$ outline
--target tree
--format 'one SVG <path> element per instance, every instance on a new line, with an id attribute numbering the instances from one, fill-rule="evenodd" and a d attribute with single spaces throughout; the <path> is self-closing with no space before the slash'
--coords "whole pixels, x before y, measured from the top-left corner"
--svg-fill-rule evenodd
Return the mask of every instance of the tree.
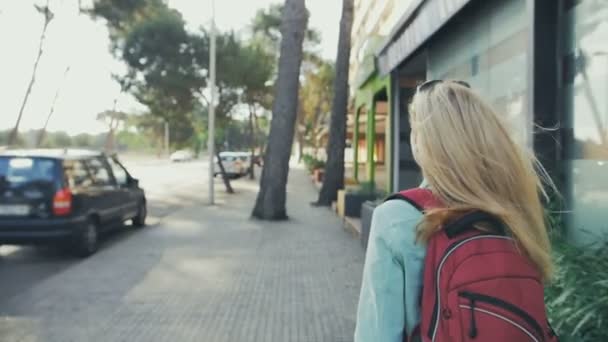
<path id="1" fill-rule="evenodd" d="M 44 125 L 40 131 L 36 142 L 36 146 L 39 147 L 41 146 L 44 140 L 46 133 L 48 125 L 54 113 L 56 102 L 59 96 L 61 89 L 61 84 L 56 91 L 55 95 L 52 102 L 49 112 L 45 121 Z M 63 77 L 65 79 L 70 69 L 69 65 L 65 71 Z"/>
<path id="2" fill-rule="evenodd" d="M 129 92 L 141 103 L 148 107 L 149 113 L 163 121 L 169 122 L 173 140 L 178 146 L 192 141 L 194 130 L 192 117 L 199 90 L 204 87 L 205 81 L 201 71 L 204 66 L 206 53 L 206 43 L 202 37 L 189 34 L 185 29 L 185 23 L 178 11 L 170 9 L 162 0 L 95 0 L 93 8 L 87 12 L 93 17 L 105 19 L 110 33 L 110 48 L 115 57 L 123 61 L 127 67 L 127 73 L 113 76 L 121 86 L 121 92 Z"/>
<path id="3" fill-rule="evenodd" d="M 348 103 L 348 93 L 349 89 L 348 82 L 350 53 L 351 47 L 351 32 L 352 28 L 354 7 L 353 0 L 343 0 L 342 19 L 341 17 L 337 57 L 336 62 L 336 75 L 334 83 L 334 95 L 328 145 L 327 150 L 328 160 L 327 158 L 324 180 L 316 205 L 330 206 L 333 201 L 337 199 L 337 191 L 343 187 L 344 183 L 344 156 L 346 133 L 346 118 Z"/>
<path id="4" fill-rule="evenodd" d="M 273 106 L 273 115 L 261 180 L 260 188 L 252 215 L 257 218 L 269 220 L 280 220 L 287 219 L 286 207 L 286 188 L 289 169 L 289 162 L 293 140 L 298 101 L 300 68 L 302 63 L 303 51 L 303 42 L 308 20 L 308 14 L 303 0 L 286 0 L 282 15 L 281 32 L 281 43 L 278 75 Z"/>
<path id="5" fill-rule="evenodd" d="M 54 16 L 49 7 L 49 0 L 47 0 L 46 5 L 42 7 L 40 6 L 34 5 L 38 12 L 44 15 L 44 23 L 39 41 L 38 52 L 35 60 L 31 77 L 23 100 L 19 111 L 16 123 L 8 139 L 8 145 L 10 146 L 15 144 L 17 139 L 20 123 L 22 119 L 23 113 L 35 82 L 39 62 L 43 53 L 43 46 L 45 39 L 48 26 L 54 17 Z"/>
<path id="6" fill-rule="evenodd" d="M 126 113 L 116 111 L 114 108 L 113 110 L 109 111 L 105 111 L 97 115 L 97 120 L 104 122 L 108 127 L 108 133 L 105 146 L 106 151 L 114 151 L 114 140 L 115 134 L 121 123 L 127 120 L 128 116 Z"/>
<path id="7" fill-rule="evenodd" d="M 242 74 L 241 82 L 243 85 L 243 100 L 247 104 L 249 112 L 249 143 L 252 157 L 250 161 L 249 171 L 250 179 L 255 179 L 254 169 L 254 160 L 256 144 L 256 132 L 255 128 L 257 120 L 256 108 L 260 107 L 266 109 L 271 108 L 272 98 L 272 88 L 270 85 L 274 70 L 274 58 L 263 50 L 259 45 L 251 44 L 243 48 L 242 53 L 242 62 L 240 63 L 242 70 Z"/>
<path id="8" fill-rule="evenodd" d="M 81 133 L 83 134 L 79 134 L 74 137 L 73 138 L 73 144 L 81 148 L 89 148 L 93 147 L 93 140 L 92 136 L 86 133 Z"/>
<path id="9" fill-rule="evenodd" d="M 253 40 L 256 41 L 267 49 L 267 52 L 276 54 L 276 52 L 280 50 L 281 38 L 282 37 L 281 26 L 283 18 L 283 12 L 284 4 L 271 4 L 268 8 L 258 10 L 251 24 L 251 30 L 253 34 Z M 305 58 L 309 56 L 315 56 L 315 49 L 321 41 L 321 33 L 312 28 L 307 28 L 305 32 L 303 47 Z M 278 55 L 275 57 L 278 59 Z"/>
<path id="10" fill-rule="evenodd" d="M 315 155 L 319 145 L 318 137 L 325 126 L 321 124 L 325 122 L 331 111 L 331 105 L 333 92 L 332 89 L 334 81 L 334 67 L 329 63 L 322 60 L 312 62 L 308 62 L 313 66 L 306 69 L 303 83 L 300 92 L 300 104 L 296 134 L 300 150 L 299 157 L 302 157 L 304 144 L 315 148 Z"/>

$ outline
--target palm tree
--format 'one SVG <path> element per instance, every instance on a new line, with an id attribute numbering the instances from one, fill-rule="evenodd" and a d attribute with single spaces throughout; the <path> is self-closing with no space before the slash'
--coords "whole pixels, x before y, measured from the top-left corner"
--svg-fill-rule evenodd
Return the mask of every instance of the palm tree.
<path id="1" fill-rule="evenodd" d="M 97 114 L 97 120 L 105 123 L 108 127 L 108 133 L 106 137 L 105 148 L 106 152 L 113 152 L 114 148 L 114 141 L 116 132 L 122 122 L 124 122 L 128 119 L 128 115 L 122 112 L 116 111 L 116 100 L 115 102 L 113 110 L 101 112 L 102 113 Z"/>
<path id="2" fill-rule="evenodd" d="M 351 34 L 354 12 L 354 0 L 343 0 L 342 16 L 340 24 L 340 28 L 336 66 L 336 75 L 334 81 L 334 93 L 330 126 L 329 139 L 327 147 L 327 157 L 326 167 L 323 184 L 318 198 L 317 205 L 329 206 L 337 197 L 337 191 L 343 187 L 344 181 L 344 156 L 346 133 L 346 118 L 348 102 L 348 90 L 349 64 L 351 44 Z"/>
<path id="3" fill-rule="evenodd" d="M 254 217 L 267 220 L 280 220 L 287 219 L 286 206 L 286 187 L 289 169 L 289 163 L 292 147 L 297 113 L 300 69 L 303 55 L 303 42 L 308 20 L 308 13 L 306 9 L 304 0 L 286 0 L 282 14 L 281 33 L 281 42 L 278 75 L 275 91 L 276 95 L 273 105 L 273 114 L 261 182 L 260 188 L 252 215 Z"/>
<path id="4" fill-rule="evenodd" d="M 22 119 L 23 113 L 35 82 L 39 62 L 43 53 L 43 47 L 48 26 L 54 17 L 54 15 L 49 6 L 49 1 L 47 0 L 46 4 L 44 7 L 35 5 L 34 6 L 38 12 L 44 15 L 44 22 L 39 42 L 38 50 L 34 64 L 32 74 L 23 100 L 21 104 L 16 123 L 9 136 L 8 145 L 10 146 L 15 144 L 18 137 L 19 127 Z"/>

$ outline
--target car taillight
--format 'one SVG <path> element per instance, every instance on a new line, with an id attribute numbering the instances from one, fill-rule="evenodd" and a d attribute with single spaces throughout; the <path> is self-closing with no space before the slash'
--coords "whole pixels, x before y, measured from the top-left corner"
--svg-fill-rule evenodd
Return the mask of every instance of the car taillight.
<path id="1" fill-rule="evenodd" d="M 57 191 L 53 199 L 53 214 L 56 216 L 65 216 L 71 213 L 72 207 L 72 192 L 68 189 L 64 189 Z"/>

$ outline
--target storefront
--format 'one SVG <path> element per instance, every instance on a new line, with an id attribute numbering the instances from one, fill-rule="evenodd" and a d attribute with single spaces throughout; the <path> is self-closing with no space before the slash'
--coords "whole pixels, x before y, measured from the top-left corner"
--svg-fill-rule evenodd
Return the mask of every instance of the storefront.
<path id="1" fill-rule="evenodd" d="M 353 177 L 359 182 L 373 183 L 376 189 L 385 192 L 392 192 L 392 144 L 394 140 L 392 136 L 391 105 L 391 79 L 387 76 L 382 76 L 378 74 L 373 53 L 383 39 L 370 39 L 368 52 L 362 56 L 361 67 L 356 78 L 354 102 L 353 138 L 351 144 L 354 156 Z"/>
<path id="2" fill-rule="evenodd" d="M 395 159 L 393 188 L 413 187 L 421 178 L 414 162 L 410 150 L 407 105 L 415 90 L 415 84 L 427 79 L 455 79 L 467 81 L 505 117 L 515 140 L 527 148 L 533 149 L 558 184 L 565 199 L 564 218 L 572 239 L 581 243 L 598 240 L 597 236 L 608 233 L 608 192 L 608 47 L 608 3 L 600 0 L 421 0 L 415 2 L 378 53 L 379 75 L 390 75 L 393 86 L 394 135 L 397 139 L 393 153 Z"/>
<path id="3" fill-rule="evenodd" d="M 569 200 L 569 212 L 565 216 L 572 238 L 583 244 L 597 241 L 599 237 L 608 233 L 608 5 L 606 1 L 587 0 L 583 1 L 563 1 L 561 20 L 562 32 L 559 42 L 565 72 L 562 78 L 562 94 L 560 101 L 564 114 L 564 161 L 563 165 L 566 181 L 564 193 Z"/>

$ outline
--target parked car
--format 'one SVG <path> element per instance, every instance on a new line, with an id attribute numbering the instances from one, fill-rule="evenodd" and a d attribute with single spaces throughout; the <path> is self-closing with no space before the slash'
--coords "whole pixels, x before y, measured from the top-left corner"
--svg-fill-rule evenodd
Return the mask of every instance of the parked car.
<path id="1" fill-rule="evenodd" d="M 222 165 L 228 177 L 232 178 L 236 178 L 240 177 L 246 173 L 248 166 L 246 158 L 244 158 L 241 152 L 224 151 L 219 153 L 220 157 L 222 161 Z M 221 175 L 221 170 L 217 158 L 214 158 L 216 165 L 214 176 Z"/>
<path id="2" fill-rule="evenodd" d="M 251 164 L 252 154 L 249 152 L 236 152 L 237 157 L 240 159 L 244 167 L 242 171 L 242 175 L 243 175 L 247 174 L 250 170 Z M 254 158 L 254 163 L 256 162 Z"/>
<path id="3" fill-rule="evenodd" d="M 170 155 L 170 160 L 173 162 L 183 162 L 190 161 L 194 159 L 193 153 L 187 150 L 180 150 L 176 151 Z"/>
<path id="4" fill-rule="evenodd" d="M 123 226 L 124 222 L 129 220 L 137 227 L 144 227 L 147 213 L 145 193 L 139 186 L 138 180 L 132 176 L 116 157 L 97 152 L 78 150 L 52 150 L 9 150 L 0 152 L 0 244 L 45 244 L 52 243 L 68 245 L 81 256 L 91 255 L 98 249 L 100 235 L 107 230 Z"/>

